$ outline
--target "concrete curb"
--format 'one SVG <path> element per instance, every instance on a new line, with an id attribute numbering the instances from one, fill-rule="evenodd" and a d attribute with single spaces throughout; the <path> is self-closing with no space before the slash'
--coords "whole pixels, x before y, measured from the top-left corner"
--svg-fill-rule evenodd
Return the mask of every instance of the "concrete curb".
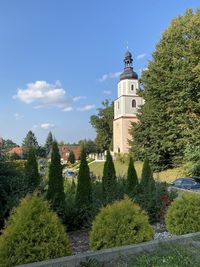
<path id="1" fill-rule="evenodd" d="M 154 240 L 137 244 L 119 247 L 109 249 L 105 249 L 93 252 L 91 251 L 71 256 L 64 257 L 56 259 L 33 263 L 22 265 L 16 266 L 19 267 L 74 267 L 79 267 L 80 262 L 84 261 L 88 258 L 92 258 L 97 260 L 101 262 L 109 262 L 118 258 L 122 256 L 126 257 L 130 255 L 135 256 L 145 252 L 145 253 L 149 253 L 153 252 L 162 245 L 167 244 L 176 243 L 176 244 L 180 243 L 182 244 L 189 241 L 193 242 L 200 237 L 200 232 L 195 233 L 178 236 L 172 237 L 172 238 L 160 241 L 161 240 Z"/>

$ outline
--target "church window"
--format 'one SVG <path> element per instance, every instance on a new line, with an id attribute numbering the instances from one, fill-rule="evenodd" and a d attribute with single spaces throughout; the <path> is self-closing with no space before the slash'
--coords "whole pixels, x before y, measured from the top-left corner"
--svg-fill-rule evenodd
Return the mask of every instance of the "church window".
<path id="1" fill-rule="evenodd" d="M 134 98 L 132 101 L 132 108 L 136 108 L 136 100 Z"/>
<path id="2" fill-rule="evenodd" d="M 118 110 L 120 107 L 120 106 L 119 102 L 117 102 Z"/>
<path id="3" fill-rule="evenodd" d="M 132 83 L 131 87 L 131 91 L 135 90 L 134 89 L 134 85 Z"/>

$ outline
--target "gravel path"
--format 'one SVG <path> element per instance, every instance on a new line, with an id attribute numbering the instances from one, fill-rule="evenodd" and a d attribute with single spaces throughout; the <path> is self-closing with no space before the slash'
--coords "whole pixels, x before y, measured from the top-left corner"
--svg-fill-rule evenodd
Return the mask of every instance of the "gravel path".
<path id="1" fill-rule="evenodd" d="M 89 229 L 83 229 L 85 230 L 73 231 L 68 233 L 71 243 L 71 245 L 73 253 L 74 254 L 82 253 L 90 250 L 89 245 Z M 162 240 L 170 238 L 171 238 L 175 235 L 173 235 L 166 231 L 165 225 L 161 223 L 158 223 L 153 225 L 152 226 L 155 232 L 154 240 Z"/>

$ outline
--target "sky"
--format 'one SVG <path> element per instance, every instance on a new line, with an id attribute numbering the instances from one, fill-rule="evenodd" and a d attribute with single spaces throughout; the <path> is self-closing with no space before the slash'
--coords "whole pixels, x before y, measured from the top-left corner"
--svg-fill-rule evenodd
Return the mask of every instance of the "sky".
<path id="1" fill-rule="evenodd" d="M 173 17 L 184 14 L 187 8 L 195 10 L 200 7 L 200 0 L 123 0 L 0 0 L 0 137 L 11 139 L 20 145 L 30 129 L 34 132 L 40 145 L 44 143 L 50 130 L 57 140 L 72 143 L 82 139 L 95 139 L 95 131 L 90 124 L 90 116 L 96 114 L 105 99 L 112 101 L 117 98 L 117 86 L 119 75 L 123 70 L 123 60 L 127 45 L 133 56 L 133 63 L 134 69 L 140 76 L 142 69 L 146 68 L 156 45 L 159 41 L 163 32 L 169 25 Z"/>

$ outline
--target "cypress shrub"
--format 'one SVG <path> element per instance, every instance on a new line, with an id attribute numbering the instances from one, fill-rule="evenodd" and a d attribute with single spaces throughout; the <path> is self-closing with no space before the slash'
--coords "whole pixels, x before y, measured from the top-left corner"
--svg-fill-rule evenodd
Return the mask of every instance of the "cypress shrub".
<path id="1" fill-rule="evenodd" d="M 72 164 L 76 163 L 75 162 L 75 156 L 73 152 L 74 151 L 70 151 L 68 159 L 68 161 Z"/>
<path id="2" fill-rule="evenodd" d="M 62 225 L 54 212 L 49 211 L 49 206 L 47 202 L 43 201 L 41 197 L 34 195 L 27 195 L 21 202 L 11 215 L 7 223 L 6 227 L 3 231 L 0 237 L 0 262 L 2 267 L 8 267 L 18 265 L 55 258 L 70 255 L 71 251 L 68 238 Z"/>
<path id="3" fill-rule="evenodd" d="M 130 157 L 128 168 L 127 174 L 126 189 L 127 194 L 131 196 L 135 194 L 133 193 L 136 193 L 136 188 L 138 184 L 138 179 L 136 171 L 134 166 L 132 157 Z"/>
<path id="4" fill-rule="evenodd" d="M 116 174 L 114 165 L 112 157 L 109 150 L 107 152 L 106 160 L 104 164 L 103 174 L 102 181 L 102 188 L 104 203 L 105 205 L 113 202 L 116 198 L 117 193 L 117 189 Z"/>
<path id="5" fill-rule="evenodd" d="M 96 217 L 92 225 L 92 229 L 90 233 L 90 247 L 95 250 L 120 246 L 147 241 L 153 239 L 154 234 L 153 230 L 148 222 L 148 218 L 145 212 L 142 211 L 139 206 L 134 203 L 127 197 L 125 199 L 115 202 L 101 209 L 99 213 Z"/>
<path id="6" fill-rule="evenodd" d="M 32 148 L 31 147 L 28 151 L 28 156 L 27 161 L 25 167 L 25 175 L 27 182 L 27 192 L 28 192 L 32 193 L 40 184 L 41 180 L 40 175 L 38 171 L 38 166 L 35 154 L 35 150 Z"/>
<path id="7" fill-rule="evenodd" d="M 87 221 L 89 216 L 90 217 L 91 208 L 92 204 L 92 190 L 90 174 L 89 167 L 86 158 L 86 154 L 85 149 L 86 148 L 82 147 L 80 158 L 80 165 L 78 174 L 77 179 L 77 187 L 75 199 L 76 206 L 79 210 L 80 216 L 80 218 L 83 223 L 86 219 Z"/>
<path id="8" fill-rule="evenodd" d="M 62 211 L 64 203 L 65 196 L 64 193 L 64 183 L 62 173 L 62 169 L 58 145 L 56 141 L 54 141 L 52 145 L 51 164 L 50 162 L 49 171 L 49 178 L 48 185 L 47 198 L 50 202 L 54 210 L 59 211 L 57 212 Z"/>

